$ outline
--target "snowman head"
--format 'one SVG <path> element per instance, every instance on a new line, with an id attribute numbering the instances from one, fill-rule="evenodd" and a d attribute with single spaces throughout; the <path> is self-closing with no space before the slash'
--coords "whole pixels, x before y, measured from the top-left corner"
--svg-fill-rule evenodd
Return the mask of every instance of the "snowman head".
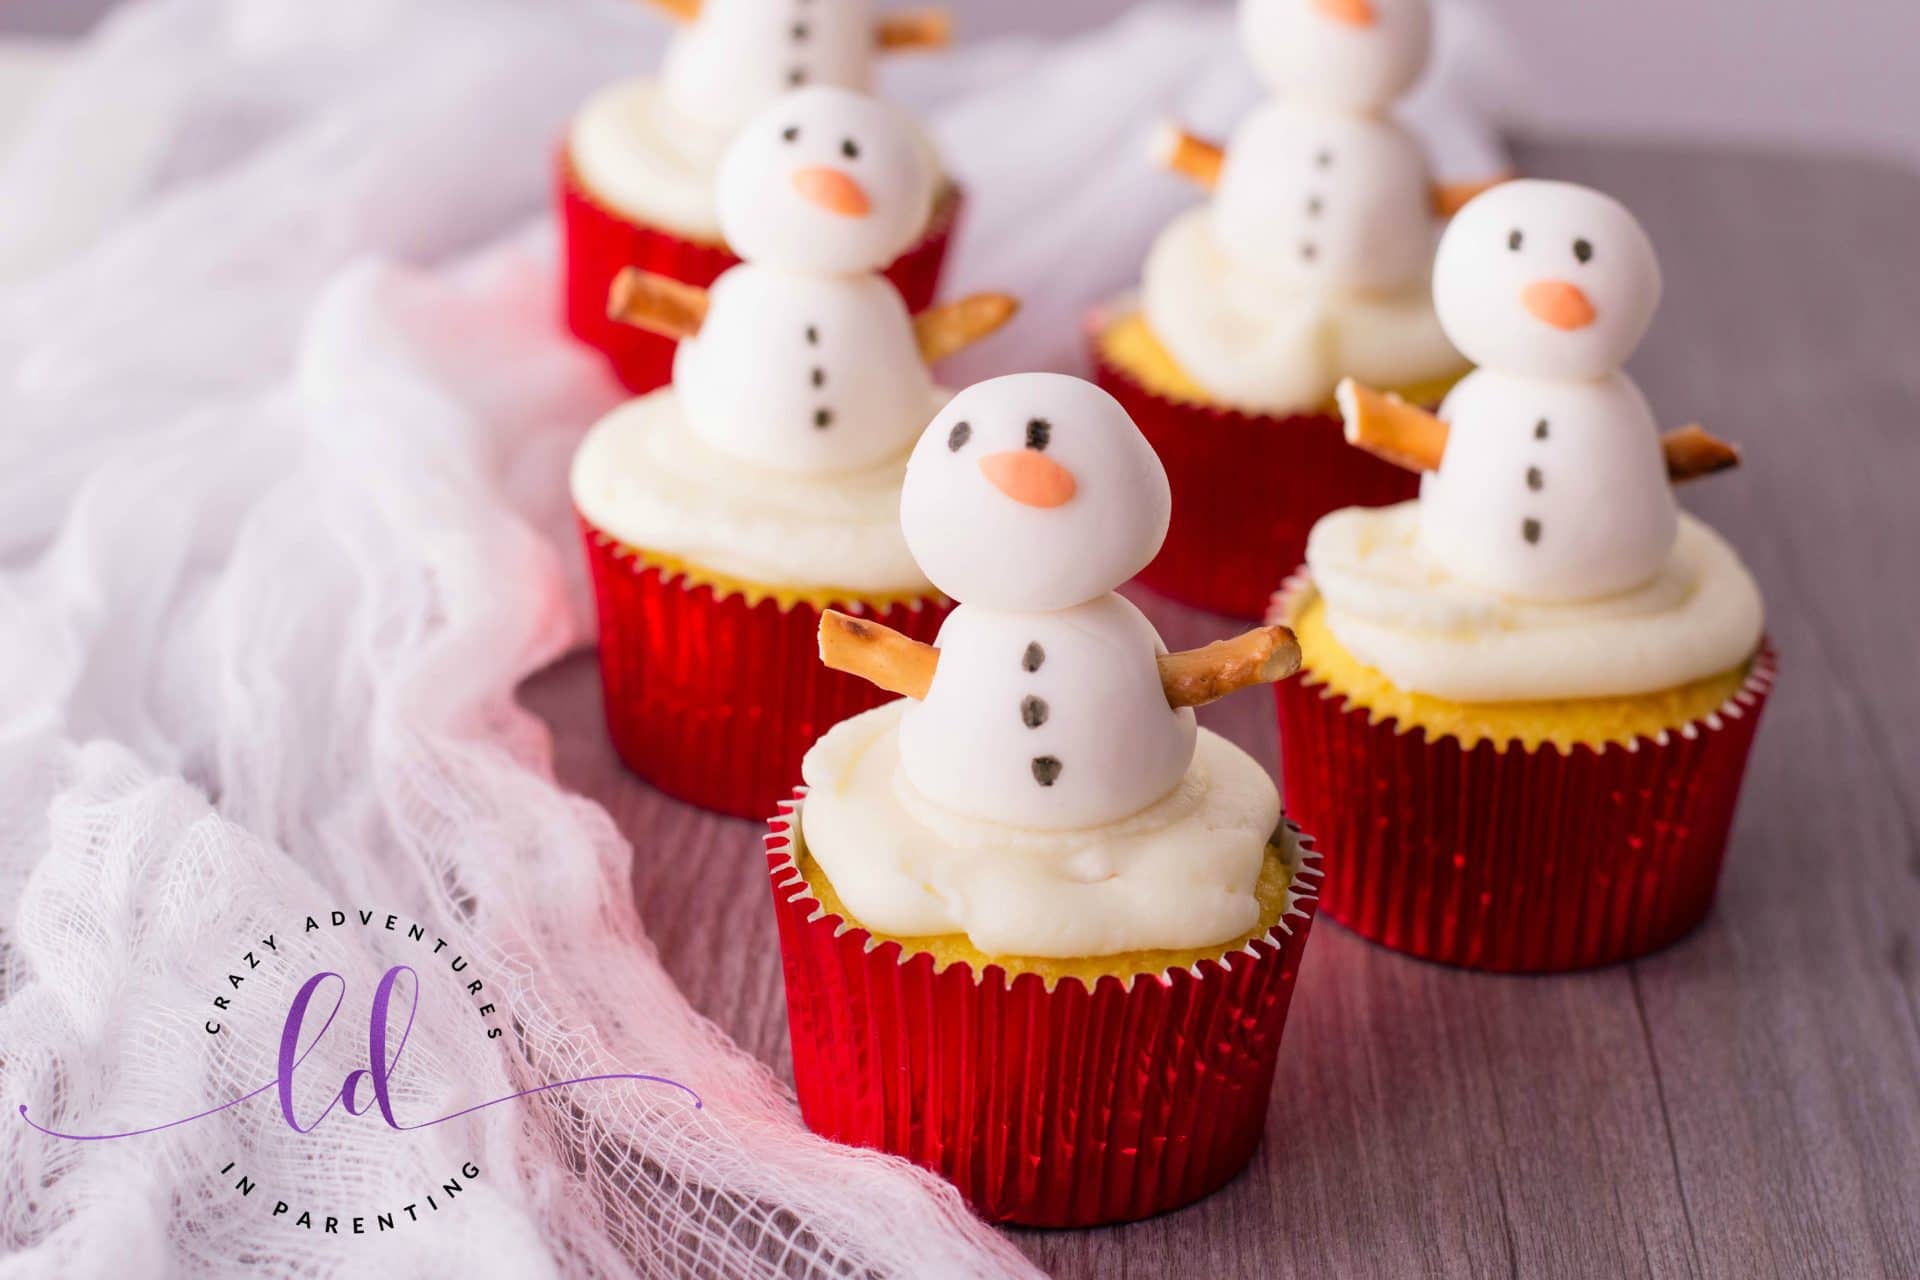
<path id="1" fill-rule="evenodd" d="M 887 103 L 845 90 L 817 87 L 785 94 L 750 122 L 724 156 L 718 173 L 717 206 L 721 229 L 730 247 L 747 261 L 805 274 L 853 274 L 879 270 L 900 255 L 922 233 L 931 213 L 936 179 L 926 150 L 907 115 Z"/>
<path id="2" fill-rule="evenodd" d="M 779 95 L 810 85 L 826 85 L 864 91 L 871 87 L 875 33 L 873 0 L 808 0 L 803 4 L 777 4 L 764 0 L 702 0 L 697 18 L 676 32 L 663 64 L 661 78 L 667 97 L 683 114 L 725 134 L 734 132 Z"/>
<path id="3" fill-rule="evenodd" d="M 982 382 L 958 394 L 924 432 L 909 461 L 902 498 L 902 528 L 915 559 L 939 591 L 972 606 L 1016 612 L 1047 612 L 1073 607 L 1109 593 L 1144 567 L 1158 551 L 1168 528 L 1171 506 L 1169 483 L 1157 456 L 1120 403 L 1091 383 L 1059 374 L 1029 373 Z"/>
<path id="4" fill-rule="evenodd" d="M 1663 291 L 1660 269 L 1651 241 L 1633 215 L 1619 202 L 1597 191 L 1564 182 L 1521 180 L 1497 186 L 1469 203 L 1453 220 L 1442 238 L 1434 268 L 1434 299 L 1439 320 L 1453 345 L 1478 365 L 1514 375 L 1561 380 L 1592 380 L 1618 371 L 1646 333 Z"/>
<path id="5" fill-rule="evenodd" d="M 1431 21 L 1428 0 L 1240 0 L 1241 40 L 1262 81 L 1274 94 L 1341 109 L 1374 112 L 1383 110 L 1415 84 L 1426 64 L 1431 47 Z"/>

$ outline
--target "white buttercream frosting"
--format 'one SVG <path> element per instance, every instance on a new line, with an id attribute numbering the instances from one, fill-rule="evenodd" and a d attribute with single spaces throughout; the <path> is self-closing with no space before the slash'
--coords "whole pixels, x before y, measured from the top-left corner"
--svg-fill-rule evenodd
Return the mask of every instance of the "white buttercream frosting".
<path id="1" fill-rule="evenodd" d="M 604 88 L 591 97 L 575 116 L 569 135 L 569 155 L 577 179 L 596 200 L 630 219 L 655 225 L 691 239 L 718 244 L 722 240 L 715 195 L 716 172 L 733 131 L 705 126 L 672 108 L 653 79 L 635 79 Z"/>
<path id="2" fill-rule="evenodd" d="M 932 591 L 908 550 L 898 521 L 907 453 L 861 469 L 831 474 L 798 474 L 756 466 L 706 445 L 688 427 L 676 392 L 666 389 L 627 403 L 594 426 L 575 456 L 571 476 L 572 498 L 581 515 L 610 537 L 634 547 L 679 558 L 714 573 L 775 587 L 840 588 L 871 595 Z M 927 419 L 939 412 L 949 393 L 939 390 L 926 404 Z"/>
<path id="3" fill-rule="evenodd" d="M 802 765 L 809 791 L 800 812 L 805 845 L 859 924 L 881 933 L 907 938 L 962 933 L 991 956 L 1084 957 L 1153 949 L 1194 949 L 1227 942 L 1255 930 L 1261 915 L 1256 890 L 1265 852 L 1281 820 L 1277 790 L 1264 768 L 1228 741 L 1202 730 L 1192 764 L 1173 792 L 1128 818 L 1078 830 L 1029 830 L 953 813 L 934 804 L 915 788 L 900 765 L 898 729 L 903 703 L 892 703 L 839 724 L 813 747 Z"/>
<path id="4" fill-rule="evenodd" d="M 1440 328 L 1425 278 L 1405 290 L 1382 295 L 1335 291 L 1322 292 L 1290 287 L 1239 267 L 1219 245 L 1208 208 L 1186 212 L 1162 232 L 1150 253 L 1143 272 L 1142 302 L 1148 325 L 1183 370 L 1222 403 L 1254 413 L 1312 411 L 1328 403 L 1340 378 L 1350 376 L 1372 385 L 1401 386 L 1445 379 L 1466 367 Z"/>
<path id="5" fill-rule="evenodd" d="M 1752 656 L 1762 635 L 1763 607 L 1757 586 L 1733 549 L 1704 523 L 1683 514 L 1672 553 L 1661 571 L 1641 586 L 1597 599 L 1555 604 L 1522 600 L 1461 581 L 1435 560 L 1420 538 L 1420 503 L 1411 502 L 1380 509 L 1353 508 L 1333 513 L 1315 527 L 1308 543 L 1308 569 L 1326 604 L 1328 626 L 1342 647 L 1404 689 L 1460 702 L 1499 702 L 1627 696 L 1661 691 L 1727 671 Z"/>

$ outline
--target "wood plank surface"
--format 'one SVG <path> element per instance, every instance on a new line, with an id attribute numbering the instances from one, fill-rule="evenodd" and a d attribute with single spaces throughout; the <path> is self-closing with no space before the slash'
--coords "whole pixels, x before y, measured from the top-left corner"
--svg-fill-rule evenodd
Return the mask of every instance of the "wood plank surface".
<path id="1" fill-rule="evenodd" d="M 1718 907 L 1697 934 L 1644 961 L 1574 976 L 1514 979 L 1458 972 L 1396 957 L 1323 920 L 1315 929 L 1288 1029 L 1264 1146 L 1248 1173 L 1204 1203 L 1147 1222 L 1097 1231 L 1015 1233 L 1035 1261 L 1058 1277 L 1199 1276 L 1920 1276 L 1920 579 L 1920 175 L 1874 162 L 1833 156 L 1543 144 L 1521 149 L 1525 172 L 1585 181 L 1619 194 L 1641 215 L 1663 254 L 1667 303 L 1633 368 L 1664 422 L 1699 420 L 1747 449 L 1743 470 L 1687 489 L 1686 504 L 1732 537 L 1761 581 L 1783 670 L 1752 764 Z M 593 660 L 579 655 L 528 683 L 523 697 L 552 726 L 561 781 L 606 806 L 636 846 L 635 895 L 665 962 L 699 1009 L 783 1074 L 789 1066 L 779 972 L 756 827 L 678 807 L 622 771 L 605 740 Z M 1202 713 L 1203 720 L 1271 763 L 1278 757 L 1269 699 L 1246 694 Z M 1175 649 L 1217 637 L 1232 625 L 1138 593 Z"/>

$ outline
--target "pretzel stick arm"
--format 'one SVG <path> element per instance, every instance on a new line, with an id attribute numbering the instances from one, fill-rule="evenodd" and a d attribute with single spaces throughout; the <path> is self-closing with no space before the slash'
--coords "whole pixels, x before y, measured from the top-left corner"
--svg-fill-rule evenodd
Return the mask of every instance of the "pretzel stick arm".
<path id="1" fill-rule="evenodd" d="M 613 320 L 678 341 L 697 335 L 705 321 L 709 300 L 707 289 L 626 267 L 614 280 L 610 288 L 607 313 Z"/>
<path id="2" fill-rule="evenodd" d="M 1449 219 L 1459 212 L 1465 205 L 1484 192 L 1514 179 L 1515 175 L 1511 173 L 1504 173 L 1489 179 L 1431 184 L 1431 196 L 1434 213 L 1441 219 Z"/>
<path id="3" fill-rule="evenodd" d="M 932 307 L 914 318 L 915 337 L 922 358 L 927 364 L 932 364 L 982 340 L 1005 325 L 1018 311 L 1020 302 L 1012 296 L 1002 293 L 982 293 Z"/>
<path id="4" fill-rule="evenodd" d="M 1678 484 L 1738 467 L 1742 456 L 1736 447 L 1713 436 L 1696 423 L 1667 432 L 1661 439 L 1670 481 Z"/>
<path id="5" fill-rule="evenodd" d="M 1164 124 L 1156 133 L 1152 146 L 1153 158 L 1164 167 L 1211 192 L 1218 184 L 1225 159 L 1224 149 L 1220 145 L 1199 137 L 1176 125 Z"/>
<path id="6" fill-rule="evenodd" d="M 1201 648 L 1158 657 L 1160 677 L 1169 705 L 1175 709 L 1201 706 L 1251 686 L 1278 682 L 1299 671 L 1302 652 L 1291 629 L 1278 625 L 1259 628 L 1228 640 L 1217 641 Z"/>
<path id="7" fill-rule="evenodd" d="M 944 48 L 952 41 L 952 23 L 950 14 L 944 8 L 930 8 L 886 15 L 877 22 L 875 37 L 877 46 L 883 51 L 912 51 Z"/>
<path id="8" fill-rule="evenodd" d="M 822 616 L 818 631 L 821 662 L 830 669 L 861 677 L 885 691 L 918 700 L 925 698 L 931 686 L 940 652 L 934 647 L 912 639 L 879 623 L 828 610 Z"/>
<path id="9" fill-rule="evenodd" d="M 646 0 L 647 3 L 677 21 L 690 23 L 698 18 L 701 7 L 701 0 Z"/>
<path id="10" fill-rule="evenodd" d="M 1437 469 L 1445 452 L 1449 431 L 1447 424 L 1434 415 L 1406 403 L 1397 396 L 1374 390 L 1349 378 L 1342 381 L 1336 391 L 1336 400 L 1343 418 L 1348 442 L 1407 470 L 1426 471 Z"/>

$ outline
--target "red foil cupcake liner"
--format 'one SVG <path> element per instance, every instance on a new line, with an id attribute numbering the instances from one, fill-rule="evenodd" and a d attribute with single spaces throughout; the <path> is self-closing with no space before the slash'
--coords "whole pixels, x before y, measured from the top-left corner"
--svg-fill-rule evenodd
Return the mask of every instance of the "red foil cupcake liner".
<path id="1" fill-rule="evenodd" d="M 1171 529 L 1159 555 L 1137 578 L 1164 596 L 1217 613 L 1256 619 L 1264 615 L 1276 585 L 1304 559 L 1308 534 L 1318 519 L 1341 507 L 1390 505 L 1418 496 L 1419 478 L 1346 443 L 1341 417 L 1328 411 L 1269 417 L 1175 399 L 1156 393 L 1106 357 L 1102 338 L 1113 316 L 1103 310 L 1088 321 L 1096 383 L 1119 400 L 1154 447 L 1167 471 L 1173 498 Z"/>
<path id="2" fill-rule="evenodd" d="M 898 1154 L 950 1180 L 985 1218 L 1039 1226 L 1080 1227 L 1142 1218 L 1202 1198 L 1231 1179 L 1248 1162 L 1262 1137 L 1282 1032 L 1314 911 L 1315 853 L 1302 837 L 1292 909 L 1267 935 L 1196 967 L 1133 979 L 1062 980 L 1049 989 L 1040 975 L 957 963 L 938 970 L 926 951 L 906 956 L 899 941 L 877 942 L 867 931 L 821 908 L 794 859 L 793 834 L 803 787 L 771 822 L 768 863 L 782 949 L 796 1089 L 805 1123 L 828 1139 Z"/>
<path id="3" fill-rule="evenodd" d="M 1501 750 L 1485 739 L 1469 749 L 1451 735 L 1430 741 L 1423 729 L 1404 730 L 1303 677 L 1275 685 L 1287 807 L 1334 848 L 1321 892 L 1323 910 L 1356 933 L 1393 950 L 1446 964 L 1506 972 L 1547 972 L 1591 967 L 1645 955 L 1681 938 L 1704 918 L 1714 899 L 1748 755 L 1777 672 L 1776 654 L 1764 641 L 1744 685 L 1717 711 L 1679 728 L 1623 746 Z M 1308 581 L 1292 578 L 1276 600 L 1274 618 L 1283 622 Z"/>
<path id="4" fill-rule="evenodd" d="M 634 393 L 650 392 L 670 382 L 675 342 L 611 320 L 605 312 L 611 283 L 623 268 L 636 267 L 690 284 L 706 286 L 740 260 L 722 246 L 689 240 L 657 227 L 637 223 L 598 202 L 579 181 L 563 144 L 556 161 L 556 202 L 562 233 L 564 311 L 570 332 L 605 355 L 622 383 Z M 957 187 L 947 189 L 922 239 L 886 270 L 911 312 L 925 309 L 935 297 L 962 198 Z"/>
<path id="5" fill-rule="evenodd" d="M 581 522 L 598 608 L 600 665 L 607 725 L 616 750 L 628 767 L 666 794 L 709 810 L 759 820 L 788 795 L 805 753 L 829 727 L 893 697 L 862 680 L 829 670 L 819 662 L 817 632 L 821 612 L 806 603 L 784 608 L 771 598 L 752 603 L 739 594 L 662 571 L 582 518 Z M 916 639 L 932 642 L 952 605 L 932 594 L 923 602 L 875 607 L 856 598 L 834 604 L 835 609 L 873 618 Z"/>

